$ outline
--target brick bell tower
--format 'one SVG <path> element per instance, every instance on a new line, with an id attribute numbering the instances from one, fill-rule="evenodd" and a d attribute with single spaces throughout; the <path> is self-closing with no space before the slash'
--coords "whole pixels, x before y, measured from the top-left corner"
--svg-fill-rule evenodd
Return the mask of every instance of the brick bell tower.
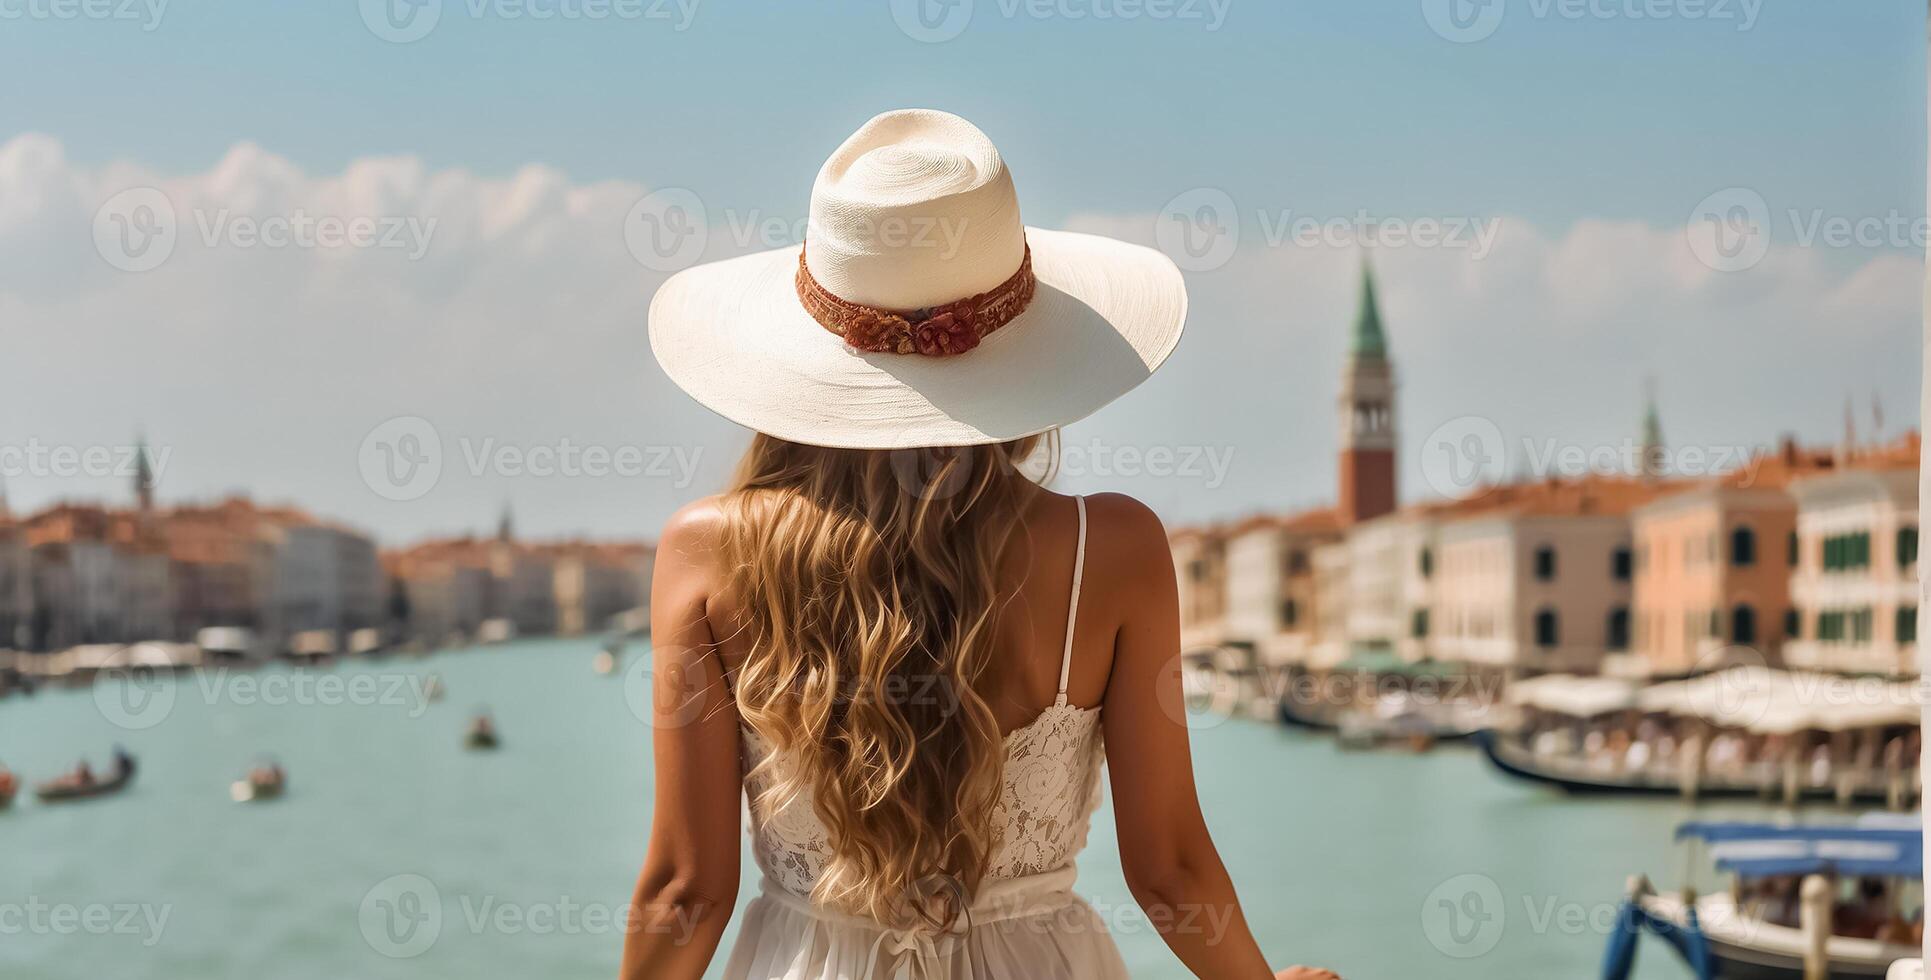
<path id="1" fill-rule="evenodd" d="M 1371 269 L 1364 254 L 1358 311 L 1352 327 L 1347 364 L 1343 374 L 1338 406 L 1340 419 L 1339 510 L 1344 521 L 1350 524 L 1390 513 L 1396 508 L 1395 432 L 1394 411 L 1395 380 L 1379 315 Z"/>

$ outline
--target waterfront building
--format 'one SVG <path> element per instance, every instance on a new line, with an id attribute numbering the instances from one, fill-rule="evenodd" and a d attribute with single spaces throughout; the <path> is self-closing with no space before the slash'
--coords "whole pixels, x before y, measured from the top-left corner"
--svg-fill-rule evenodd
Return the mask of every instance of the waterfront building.
<path id="1" fill-rule="evenodd" d="M 1606 654 L 1628 649 L 1632 619 L 1634 564 L 1630 513 L 1668 488 L 1652 479 L 1599 475 L 1573 480 L 1552 480 L 1496 487 L 1434 510 L 1438 533 L 1427 563 L 1431 566 L 1432 602 L 1428 618 L 1432 653 L 1439 659 L 1516 673 L 1596 673 Z"/>
<path id="2" fill-rule="evenodd" d="M 557 632 L 562 635 L 579 635 L 608 629 L 613 618 L 637 608 L 648 608 L 650 579 L 655 551 L 649 545 L 571 541 L 543 547 L 553 560 Z"/>
<path id="3" fill-rule="evenodd" d="M 1787 489 L 1793 479 L 1833 468 L 1834 452 L 1803 449 L 1787 438 L 1774 453 L 1761 454 L 1730 473 L 1680 489 L 1636 510 L 1632 519 L 1636 552 L 1634 661 L 1643 673 L 1671 676 L 1703 671 L 1734 662 L 1779 663 L 1790 628 L 1790 580 L 1794 562 L 1789 545 L 1796 524 L 1796 504 Z"/>
<path id="4" fill-rule="evenodd" d="M 0 494 L 0 649 L 27 647 L 32 608 L 31 569 L 30 556 L 21 527 L 6 510 L 4 496 Z"/>
<path id="5" fill-rule="evenodd" d="M 373 540 L 355 530 L 322 522 L 292 507 L 260 511 L 261 528 L 273 554 L 264 628 L 272 643 L 279 646 L 298 633 L 319 631 L 344 635 L 355 630 L 374 626 L 380 621 L 381 573 Z"/>
<path id="6" fill-rule="evenodd" d="M 1313 559 L 1315 549 L 1342 540 L 1340 515 L 1333 509 L 1320 509 L 1281 518 L 1266 516 L 1252 518 L 1227 530 L 1225 552 L 1226 596 L 1225 639 L 1251 645 L 1261 665 L 1272 667 L 1307 664 L 1319 637 L 1319 601 Z"/>
<path id="7" fill-rule="evenodd" d="M 147 551 L 151 541 L 118 515 L 101 506 L 61 503 L 31 516 L 24 523 L 24 538 L 31 555 L 35 607 L 29 631 L 34 649 L 52 649 L 86 643 L 111 643 L 163 637 L 139 633 L 165 619 L 165 561 Z"/>
<path id="8" fill-rule="evenodd" d="M 1791 606 L 1782 660 L 1791 667 L 1831 672 L 1901 676 L 1917 674 L 1918 582 L 1918 439 L 1914 434 L 1898 444 L 1864 458 L 1853 458 L 1845 470 L 1794 480 L 1788 488 L 1797 508 L 1791 546 L 1795 567 L 1790 583 Z"/>
<path id="9" fill-rule="evenodd" d="M 1396 656 L 1409 663 L 1435 658 L 1433 631 L 1434 557 L 1438 535 L 1434 505 L 1417 505 L 1354 526 L 1348 531 L 1345 585 L 1349 655 Z"/>
<path id="10" fill-rule="evenodd" d="M 1169 535 L 1175 564 L 1180 610 L 1181 640 L 1184 649 L 1218 645 L 1224 637 L 1226 605 L 1226 538 L 1220 529 L 1212 527 L 1189 527 L 1177 529 Z"/>
<path id="11" fill-rule="evenodd" d="M 172 608 L 177 639 L 194 639 L 202 629 L 232 627 L 249 630 L 251 635 L 262 627 L 266 608 L 272 601 L 274 546 L 260 531 L 252 505 L 240 498 L 231 498 L 218 504 L 175 507 L 166 513 L 165 522 Z"/>
<path id="12" fill-rule="evenodd" d="M 417 638 L 433 643 L 472 636 L 487 617 L 490 582 L 489 570 L 479 555 L 464 554 L 462 550 L 430 545 L 384 556 L 385 569 L 392 581 L 399 584 L 407 606 L 407 632 Z"/>

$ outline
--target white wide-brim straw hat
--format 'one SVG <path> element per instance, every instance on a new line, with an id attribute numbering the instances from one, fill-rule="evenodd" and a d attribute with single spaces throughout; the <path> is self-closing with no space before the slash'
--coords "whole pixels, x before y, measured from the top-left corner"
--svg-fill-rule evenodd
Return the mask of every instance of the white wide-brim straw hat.
<path id="1" fill-rule="evenodd" d="M 813 188 L 805 243 L 685 269 L 661 285 L 649 308 L 649 336 L 655 356 L 671 379 L 699 402 L 733 422 L 789 441 L 831 447 L 882 449 L 986 444 L 1041 433 L 1085 418 L 1141 383 L 1172 353 L 1182 332 L 1188 301 L 1180 272 L 1162 252 L 1099 236 L 1025 227 L 1010 176 L 990 139 L 963 118 L 934 110 L 900 110 L 876 116 L 845 141 L 824 164 Z M 968 335 L 961 343 L 932 340 L 940 322 Z M 845 330 L 855 317 L 868 326 Z"/>

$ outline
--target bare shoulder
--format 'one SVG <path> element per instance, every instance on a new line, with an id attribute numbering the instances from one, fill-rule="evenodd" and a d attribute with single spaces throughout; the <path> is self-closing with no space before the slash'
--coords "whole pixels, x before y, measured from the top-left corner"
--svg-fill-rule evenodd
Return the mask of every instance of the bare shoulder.
<path id="1" fill-rule="evenodd" d="M 1127 592 L 1138 594 L 1157 594 L 1163 577 L 1170 584 L 1172 576 L 1172 558 L 1166 530 L 1161 520 L 1149 506 L 1133 497 L 1118 493 L 1104 493 L 1087 497 L 1089 524 L 1089 553 L 1094 565 Z"/>
<path id="2" fill-rule="evenodd" d="M 722 505 L 722 496 L 714 495 L 697 499 L 678 509 L 667 521 L 659 537 L 659 553 L 671 552 L 688 557 L 706 554 L 716 549 L 728 519 Z"/>

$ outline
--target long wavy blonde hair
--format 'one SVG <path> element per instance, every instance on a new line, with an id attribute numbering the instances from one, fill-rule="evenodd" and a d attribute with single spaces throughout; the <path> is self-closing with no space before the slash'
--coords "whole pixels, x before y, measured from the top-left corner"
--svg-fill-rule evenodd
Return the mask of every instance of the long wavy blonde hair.
<path id="1" fill-rule="evenodd" d="M 1036 484 L 1024 470 L 1045 436 L 977 447 L 862 450 L 813 447 L 757 435 L 725 499 L 728 582 L 749 648 L 732 686 L 741 716 L 776 751 L 763 764 L 779 777 L 765 790 L 767 806 L 784 806 L 808 788 L 834 853 L 814 886 L 813 901 L 894 924 L 949 921 L 984 876 L 992 847 L 989 821 L 1001 788 L 1003 744 L 999 723 L 981 692 L 991 684 L 1000 559 L 1020 527 L 1020 511 Z"/>

